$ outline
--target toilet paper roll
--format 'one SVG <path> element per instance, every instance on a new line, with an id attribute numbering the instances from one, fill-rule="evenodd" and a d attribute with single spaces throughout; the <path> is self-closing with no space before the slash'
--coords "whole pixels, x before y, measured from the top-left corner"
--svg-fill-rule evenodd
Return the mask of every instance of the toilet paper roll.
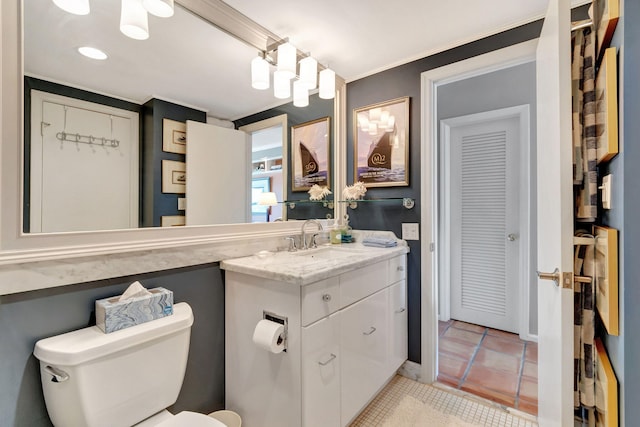
<path id="1" fill-rule="evenodd" d="M 257 346 L 263 349 L 276 354 L 282 352 L 284 349 L 284 325 L 269 320 L 263 319 L 258 322 L 254 330 L 253 341 Z"/>

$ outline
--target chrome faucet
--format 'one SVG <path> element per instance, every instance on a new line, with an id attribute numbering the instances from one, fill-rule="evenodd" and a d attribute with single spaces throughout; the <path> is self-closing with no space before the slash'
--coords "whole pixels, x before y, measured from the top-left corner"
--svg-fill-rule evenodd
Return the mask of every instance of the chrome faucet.
<path id="1" fill-rule="evenodd" d="M 318 232 L 323 230 L 322 224 L 317 220 L 315 219 L 307 219 L 303 224 L 301 228 L 302 249 L 307 249 L 309 248 L 307 243 L 305 231 L 305 228 L 308 223 L 316 224 Z M 315 239 L 312 239 L 312 240 L 315 246 Z"/>

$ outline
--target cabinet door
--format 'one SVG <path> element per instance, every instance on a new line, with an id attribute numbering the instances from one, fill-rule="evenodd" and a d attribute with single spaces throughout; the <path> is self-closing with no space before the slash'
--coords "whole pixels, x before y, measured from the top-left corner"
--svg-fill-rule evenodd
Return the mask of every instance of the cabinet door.
<path id="1" fill-rule="evenodd" d="M 342 374 L 341 425 L 345 426 L 358 414 L 384 383 L 388 377 L 387 373 L 388 359 L 388 289 L 384 289 L 342 310 L 341 315 L 341 328 Z"/>
<path id="2" fill-rule="evenodd" d="M 406 281 L 402 280 L 389 287 L 389 300 L 390 304 L 389 308 L 390 326 L 390 344 L 389 349 L 390 353 L 389 362 L 389 375 L 393 374 L 407 359 L 408 353 L 408 319 L 406 289 Z"/>
<path id="3" fill-rule="evenodd" d="M 303 426 L 336 427 L 340 425 L 340 368 L 341 360 L 339 344 L 340 313 L 336 313 L 328 317 L 324 318 L 309 326 L 302 328 L 302 407 Z"/>

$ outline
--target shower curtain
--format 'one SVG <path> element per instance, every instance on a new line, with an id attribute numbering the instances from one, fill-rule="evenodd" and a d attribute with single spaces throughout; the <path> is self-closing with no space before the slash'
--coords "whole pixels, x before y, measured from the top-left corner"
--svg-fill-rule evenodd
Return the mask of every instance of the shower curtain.
<path id="1" fill-rule="evenodd" d="M 574 407 L 583 418 L 593 420 L 593 412 L 595 404 L 595 364 L 596 350 L 594 345 L 595 333 L 595 244 L 576 245 L 574 256 L 574 275 L 583 277 L 590 280 L 583 282 L 576 280 L 574 284 Z M 582 237 L 594 237 L 580 230 L 576 235 Z"/>
<path id="2" fill-rule="evenodd" d="M 597 215 L 597 181 L 596 118 L 595 81 L 595 39 L 590 27 L 572 32 L 572 105 L 574 190 L 576 198 L 576 219 L 580 222 L 595 222 Z"/>
<path id="3" fill-rule="evenodd" d="M 595 39 L 590 27 L 572 32 L 572 104 L 574 187 L 576 212 L 575 216 L 576 222 L 594 222 L 597 218 L 597 175 L 595 73 Z M 595 332 L 595 245 L 575 245 L 574 275 L 589 278 L 586 283 L 576 280 L 574 284 L 574 405 L 577 415 L 588 425 L 595 425 L 594 411 L 595 401 L 595 360 L 596 352 L 594 344 Z M 586 236 L 586 232 L 580 231 L 575 235 Z"/>

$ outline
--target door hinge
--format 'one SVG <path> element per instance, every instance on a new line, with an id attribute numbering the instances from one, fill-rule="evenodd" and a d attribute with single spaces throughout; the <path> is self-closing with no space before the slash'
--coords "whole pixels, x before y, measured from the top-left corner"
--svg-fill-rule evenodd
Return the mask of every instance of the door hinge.
<path id="1" fill-rule="evenodd" d="M 435 243 L 431 242 L 433 243 L 430 243 L 429 248 L 430 252 L 434 252 L 435 250 Z"/>

